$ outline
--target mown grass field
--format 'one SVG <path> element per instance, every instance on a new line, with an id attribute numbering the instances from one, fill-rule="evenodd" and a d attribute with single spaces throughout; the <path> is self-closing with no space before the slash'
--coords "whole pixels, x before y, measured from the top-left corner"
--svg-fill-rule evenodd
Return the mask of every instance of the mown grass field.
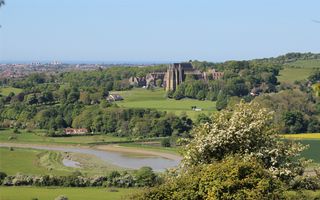
<path id="1" fill-rule="evenodd" d="M 0 94 L 4 96 L 8 96 L 10 94 L 8 93 L 14 92 L 12 93 L 17 94 L 19 93 L 23 90 L 22 89 L 10 87 L 0 87 Z"/>
<path id="2" fill-rule="evenodd" d="M 303 80 L 307 78 L 316 68 L 320 69 L 320 61 L 319 59 L 315 59 L 313 60 L 302 60 L 290 63 L 285 65 L 283 70 L 280 71 L 280 76 L 278 76 L 278 80 L 281 82 L 285 82 L 292 83 L 297 80 Z"/>
<path id="3" fill-rule="evenodd" d="M 132 189 L 116 188 L 117 192 L 113 192 L 106 188 L 55 188 L 25 187 L 0 187 L 0 200 L 30 200 L 36 198 L 39 200 L 54 200 L 57 196 L 62 195 L 66 196 L 71 200 L 115 200 L 126 199 L 125 197 L 134 193 L 138 191 L 138 189 Z"/>
<path id="4" fill-rule="evenodd" d="M 46 130 L 34 130 L 30 133 L 25 130 L 19 130 L 20 132 L 19 134 L 15 134 L 13 133 L 13 129 L 0 129 L 0 142 L 8 142 L 27 143 L 31 143 L 52 144 L 84 144 L 84 145 L 92 143 L 107 142 L 113 142 L 126 141 L 129 139 L 122 137 L 116 137 L 105 135 L 95 135 L 83 136 L 61 137 L 48 137 L 44 135 L 45 131 Z"/>
<path id="5" fill-rule="evenodd" d="M 124 97 L 124 100 L 116 103 L 120 106 L 131 108 L 151 108 L 156 109 L 160 111 L 165 111 L 169 113 L 174 113 L 178 115 L 184 112 L 193 119 L 195 119 L 199 113 L 203 113 L 207 114 L 212 113 L 216 111 L 215 102 L 209 101 L 201 101 L 193 99 L 184 99 L 180 100 L 168 99 L 165 92 L 162 88 L 153 90 L 154 91 L 141 88 L 136 88 L 129 91 L 125 91 L 111 92 L 119 94 Z M 193 111 L 190 107 L 195 106 L 202 109 L 202 111 Z"/>

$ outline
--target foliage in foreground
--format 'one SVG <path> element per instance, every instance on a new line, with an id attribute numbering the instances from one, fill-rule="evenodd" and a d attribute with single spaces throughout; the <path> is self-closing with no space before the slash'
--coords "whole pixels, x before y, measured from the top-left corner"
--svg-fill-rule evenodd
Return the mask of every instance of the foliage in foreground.
<path id="1" fill-rule="evenodd" d="M 283 195 L 282 183 L 278 179 L 274 178 L 270 172 L 266 171 L 258 161 L 254 159 L 248 160 L 230 157 L 216 164 L 210 164 L 204 165 L 190 169 L 187 173 L 180 174 L 178 177 L 168 179 L 166 183 L 158 187 L 152 188 L 138 195 L 132 197 L 132 199 L 158 200 L 173 199 L 171 200 L 196 199 L 281 199 Z"/>
<path id="2" fill-rule="evenodd" d="M 139 195 L 133 197 L 133 199 L 225 199 L 284 199 L 284 192 L 287 188 L 283 187 L 296 177 L 303 174 L 305 163 L 297 158 L 299 154 L 305 147 L 298 143 L 282 141 L 277 135 L 277 131 L 272 124 L 272 114 L 265 109 L 261 108 L 258 104 L 253 102 L 248 104 L 242 102 L 232 111 L 225 110 L 218 113 L 207 122 L 196 127 L 193 131 L 194 138 L 186 145 L 184 156 L 181 167 L 176 174 L 169 175 L 163 184 L 156 188 L 152 188 Z M 295 182 L 304 188 L 303 181 Z M 312 180 L 307 182 L 312 184 Z"/>
<path id="3" fill-rule="evenodd" d="M 213 163 L 217 161 L 221 161 L 229 155 L 237 155 L 243 157 L 253 157 L 258 159 L 263 163 L 263 167 L 282 179 L 283 180 L 289 180 L 294 177 L 303 173 L 304 166 L 304 162 L 298 159 L 300 152 L 304 150 L 305 146 L 297 142 L 280 140 L 278 136 L 277 131 L 272 124 L 272 113 L 261 107 L 256 103 L 252 102 L 247 104 L 242 102 L 236 106 L 234 111 L 223 110 L 212 117 L 210 122 L 200 125 L 194 129 L 194 138 L 186 147 L 183 163 L 186 167 L 197 165 Z"/>

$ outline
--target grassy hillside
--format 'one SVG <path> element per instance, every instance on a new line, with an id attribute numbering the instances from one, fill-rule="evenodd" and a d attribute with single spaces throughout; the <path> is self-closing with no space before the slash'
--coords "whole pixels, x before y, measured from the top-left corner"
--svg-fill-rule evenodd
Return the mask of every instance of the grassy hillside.
<path id="1" fill-rule="evenodd" d="M 287 82 L 291 83 L 297 80 L 303 80 L 307 78 L 311 73 L 313 71 L 316 69 L 320 69 L 320 61 L 319 59 L 315 59 L 313 60 L 301 60 L 297 61 L 284 65 L 284 69 L 280 71 L 280 75 L 278 76 L 278 80 L 281 82 Z"/>
<path id="2" fill-rule="evenodd" d="M 58 195 L 63 195 L 67 196 L 71 200 L 110 200 L 114 200 L 127 199 L 124 197 L 138 191 L 138 189 L 132 189 L 116 188 L 114 192 L 107 188 L 59 188 L 61 187 L 55 188 L 25 187 L 0 187 L 0 200 L 30 200 L 34 198 L 41 200 L 51 200 L 55 199 Z"/>
<path id="3" fill-rule="evenodd" d="M 8 96 L 10 94 L 8 93 L 14 92 L 12 93 L 17 94 L 19 93 L 23 90 L 22 89 L 10 87 L 0 87 L 0 94 L 4 96 Z"/>
<path id="4" fill-rule="evenodd" d="M 209 101 L 201 101 L 192 99 L 188 99 L 176 100 L 166 98 L 166 92 L 162 89 L 156 89 L 153 91 L 141 88 L 137 88 L 129 91 L 125 91 L 113 92 L 119 94 L 124 97 L 123 101 L 116 103 L 120 106 L 131 108 L 151 108 L 156 109 L 160 111 L 165 111 L 174 113 L 178 115 L 184 112 L 190 117 L 194 119 L 199 113 L 203 113 L 208 114 L 216 111 L 215 102 Z M 190 107 L 195 106 L 202 109 L 202 111 L 193 111 Z"/>

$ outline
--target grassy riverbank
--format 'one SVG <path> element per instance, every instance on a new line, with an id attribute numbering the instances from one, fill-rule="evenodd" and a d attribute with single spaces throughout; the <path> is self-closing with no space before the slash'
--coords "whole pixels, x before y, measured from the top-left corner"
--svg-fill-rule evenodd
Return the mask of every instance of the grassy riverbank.
<path id="1" fill-rule="evenodd" d="M 27 143 L 50 144 L 74 144 L 87 145 L 93 143 L 103 143 L 124 142 L 129 141 L 129 139 L 125 137 L 116 137 L 103 134 L 104 135 L 95 135 L 81 136 L 59 137 L 49 137 L 45 136 L 45 130 L 38 130 L 36 129 L 31 132 L 27 132 L 26 130 L 19 130 L 20 133 L 15 133 L 14 134 L 13 129 L 0 129 L 0 142 L 11 143 Z"/>
<path id="2" fill-rule="evenodd" d="M 0 171 L 8 174 L 9 175 L 14 175 L 18 173 L 37 175 L 51 174 L 54 175 L 69 175 L 76 171 L 79 171 L 84 174 L 89 175 L 104 175 L 110 172 L 115 170 L 120 171 L 124 169 L 122 168 L 103 161 L 95 156 L 85 154 L 75 153 L 68 153 L 56 151 L 50 151 L 34 149 L 24 148 L 14 148 L 10 149 L 6 147 L 0 147 Z M 62 160 L 66 157 L 74 161 L 81 163 L 81 168 L 67 167 L 63 165 Z"/>
<path id="3" fill-rule="evenodd" d="M 32 187 L 0 187 L 0 200 L 27 200 L 35 198 L 39 200 L 51 200 L 55 199 L 58 195 L 63 195 L 67 196 L 71 200 L 111 200 L 115 200 L 126 199 L 125 197 L 134 193 L 138 191 L 138 189 L 132 189 L 116 188 L 112 190 L 108 188 L 73 188 L 67 187 L 69 188 L 59 187 L 54 188 L 48 187 L 50 188 Z"/>

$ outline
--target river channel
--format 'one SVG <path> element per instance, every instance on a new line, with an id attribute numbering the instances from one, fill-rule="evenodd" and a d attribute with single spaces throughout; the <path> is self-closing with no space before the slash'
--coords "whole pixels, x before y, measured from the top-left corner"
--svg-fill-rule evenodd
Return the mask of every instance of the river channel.
<path id="1" fill-rule="evenodd" d="M 118 152 L 114 151 L 102 150 L 98 150 L 89 148 L 73 147 L 48 146 L 36 145 L 31 145 L 10 144 L 6 143 L 4 144 L 0 144 L 0 147 L 8 147 L 29 148 L 42 150 L 59 151 L 64 152 L 79 153 L 93 155 L 106 162 L 123 168 L 134 169 L 138 169 L 144 166 L 149 166 L 155 171 L 160 172 L 164 171 L 169 168 L 176 167 L 180 163 L 180 159 L 173 159 L 165 158 L 160 156 L 152 155 L 129 153 Z"/>

